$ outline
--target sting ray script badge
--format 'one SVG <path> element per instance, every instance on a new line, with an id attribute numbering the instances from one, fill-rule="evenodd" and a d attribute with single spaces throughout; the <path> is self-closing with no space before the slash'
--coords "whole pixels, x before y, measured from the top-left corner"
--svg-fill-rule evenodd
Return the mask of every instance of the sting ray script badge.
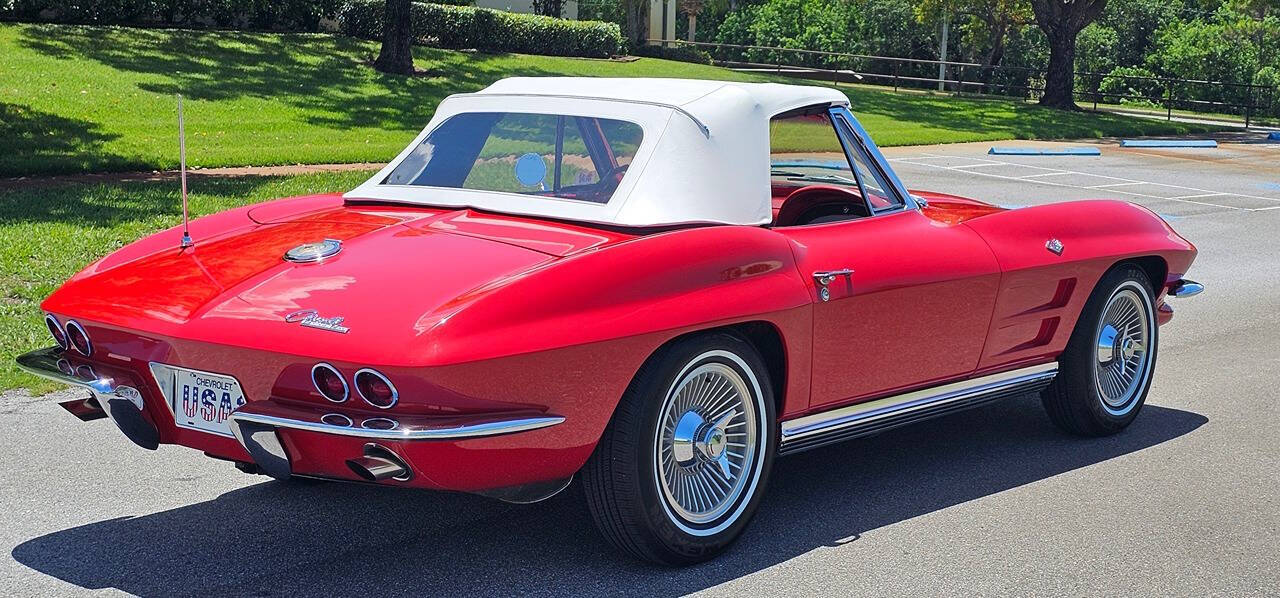
<path id="1" fill-rule="evenodd" d="M 327 317 L 322 317 L 315 309 L 305 309 L 289 313 L 284 318 L 285 321 L 291 323 L 298 323 L 303 326 L 345 334 L 349 331 L 349 328 L 342 325 L 345 318 L 341 316 Z"/>

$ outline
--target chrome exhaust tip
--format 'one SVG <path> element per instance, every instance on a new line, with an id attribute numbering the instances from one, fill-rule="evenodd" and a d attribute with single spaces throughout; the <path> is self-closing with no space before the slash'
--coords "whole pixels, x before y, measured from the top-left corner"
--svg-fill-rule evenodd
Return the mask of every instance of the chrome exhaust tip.
<path id="1" fill-rule="evenodd" d="M 412 472 L 408 465 L 397 455 L 388 448 L 370 442 L 364 446 L 364 456 L 346 461 L 350 470 L 365 481 L 373 482 L 389 480 L 408 481 L 412 476 Z"/>

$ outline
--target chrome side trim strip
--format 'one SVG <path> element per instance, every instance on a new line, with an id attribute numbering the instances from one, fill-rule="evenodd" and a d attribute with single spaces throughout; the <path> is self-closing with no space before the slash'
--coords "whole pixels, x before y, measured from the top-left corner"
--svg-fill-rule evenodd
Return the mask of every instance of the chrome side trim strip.
<path id="1" fill-rule="evenodd" d="M 455 439 L 481 437 L 527 431 L 557 425 L 566 419 L 561 416 L 524 417 L 515 419 L 501 420 L 444 428 L 421 428 L 399 427 L 385 430 L 332 425 L 317 421 L 308 421 L 235 411 L 231 416 L 234 429 L 241 423 L 252 423 L 279 428 L 292 429 L 368 439 L 400 441 Z"/>
<path id="2" fill-rule="evenodd" d="M 1058 363 L 1053 362 L 914 391 L 856 404 L 781 422 L 781 452 L 793 452 L 825 444 L 827 438 L 834 437 L 834 441 L 855 437 L 860 429 L 871 428 L 878 430 L 893 425 L 896 420 L 906 423 L 927 417 L 929 413 L 948 412 L 969 405 L 974 405 L 1022 392 L 1028 392 L 1047 385 L 1057 375 Z"/>

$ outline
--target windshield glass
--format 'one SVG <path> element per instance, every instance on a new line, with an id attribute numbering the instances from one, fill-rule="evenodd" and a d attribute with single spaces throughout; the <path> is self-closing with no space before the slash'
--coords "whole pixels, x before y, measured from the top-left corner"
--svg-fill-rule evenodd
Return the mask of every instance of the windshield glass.
<path id="1" fill-rule="evenodd" d="M 425 186 L 493 191 L 603 203 L 609 201 L 637 151 L 643 136 L 641 127 L 633 123 L 611 119 L 553 114 L 478 112 L 455 115 L 437 127 L 383 180 L 382 184 Z"/>

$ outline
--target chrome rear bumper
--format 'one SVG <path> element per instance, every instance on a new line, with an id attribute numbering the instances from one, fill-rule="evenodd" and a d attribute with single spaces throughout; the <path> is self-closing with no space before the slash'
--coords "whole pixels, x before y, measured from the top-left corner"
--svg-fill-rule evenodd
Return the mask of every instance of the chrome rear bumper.
<path id="1" fill-rule="evenodd" d="M 1204 286 L 1198 282 L 1184 279 L 1175 282 L 1171 285 L 1167 295 L 1178 298 L 1184 298 L 1197 295 L 1204 291 Z"/>
<path id="2" fill-rule="evenodd" d="M 339 425 L 316 421 L 267 415 L 238 411 L 231 415 L 233 430 L 236 426 L 248 423 L 266 426 L 353 437 L 370 440 L 403 441 L 460 439 L 490 436 L 527 431 L 555 425 L 563 422 L 565 418 L 560 416 L 537 416 L 493 419 L 472 423 L 440 427 L 416 426 L 402 426 L 391 418 L 379 417 L 374 419 L 393 423 L 395 428 L 381 429 L 348 425 Z"/>
<path id="3" fill-rule="evenodd" d="M 118 382 L 112 378 L 99 376 L 92 367 L 76 369 L 64 356 L 65 350 L 60 347 L 49 347 L 24 354 L 15 359 L 19 368 L 32 374 L 65 384 L 89 390 L 104 414 L 134 443 L 149 450 L 155 450 L 159 444 L 159 434 L 157 428 L 143 416 L 144 404 L 142 395 L 138 389 Z M 67 409 L 83 419 L 87 418 L 69 408 Z"/>
<path id="4" fill-rule="evenodd" d="M 425 418 L 421 416 L 373 417 L 356 424 L 349 416 L 336 413 L 321 414 L 264 402 L 248 404 L 230 415 L 232 431 L 237 439 L 264 473 L 282 479 L 293 475 L 292 460 L 280 436 L 280 431 L 298 431 L 326 434 L 363 440 L 371 443 L 468 439 L 529 431 L 556 425 L 566 420 L 561 416 L 537 414 L 474 416 L 463 419 Z"/>
<path id="5" fill-rule="evenodd" d="M 362 419 L 336 412 L 317 411 L 312 407 L 282 404 L 271 400 L 249 402 L 230 415 L 230 427 L 236 439 L 263 472 L 280 479 L 292 476 L 293 463 L 282 437 L 292 431 L 323 434 L 364 441 L 368 444 L 426 441 L 453 441 L 518 433 L 554 426 L 565 421 L 564 417 L 534 411 L 515 413 L 448 416 L 384 413 Z M 134 443 L 149 449 L 158 448 L 160 435 L 156 425 L 146 418 L 143 396 L 128 373 L 119 379 L 98 374 L 90 364 L 73 365 L 64 349 L 52 347 L 27 353 L 17 358 L 17 365 L 29 373 L 90 391 L 92 398 L 69 401 L 62 406 L 83 420 L 107 417 Z M 369 455 L 353 455 L 351 459 L 374 458 Z M 392 477 L 401 481 L 408 477 Z"/>

